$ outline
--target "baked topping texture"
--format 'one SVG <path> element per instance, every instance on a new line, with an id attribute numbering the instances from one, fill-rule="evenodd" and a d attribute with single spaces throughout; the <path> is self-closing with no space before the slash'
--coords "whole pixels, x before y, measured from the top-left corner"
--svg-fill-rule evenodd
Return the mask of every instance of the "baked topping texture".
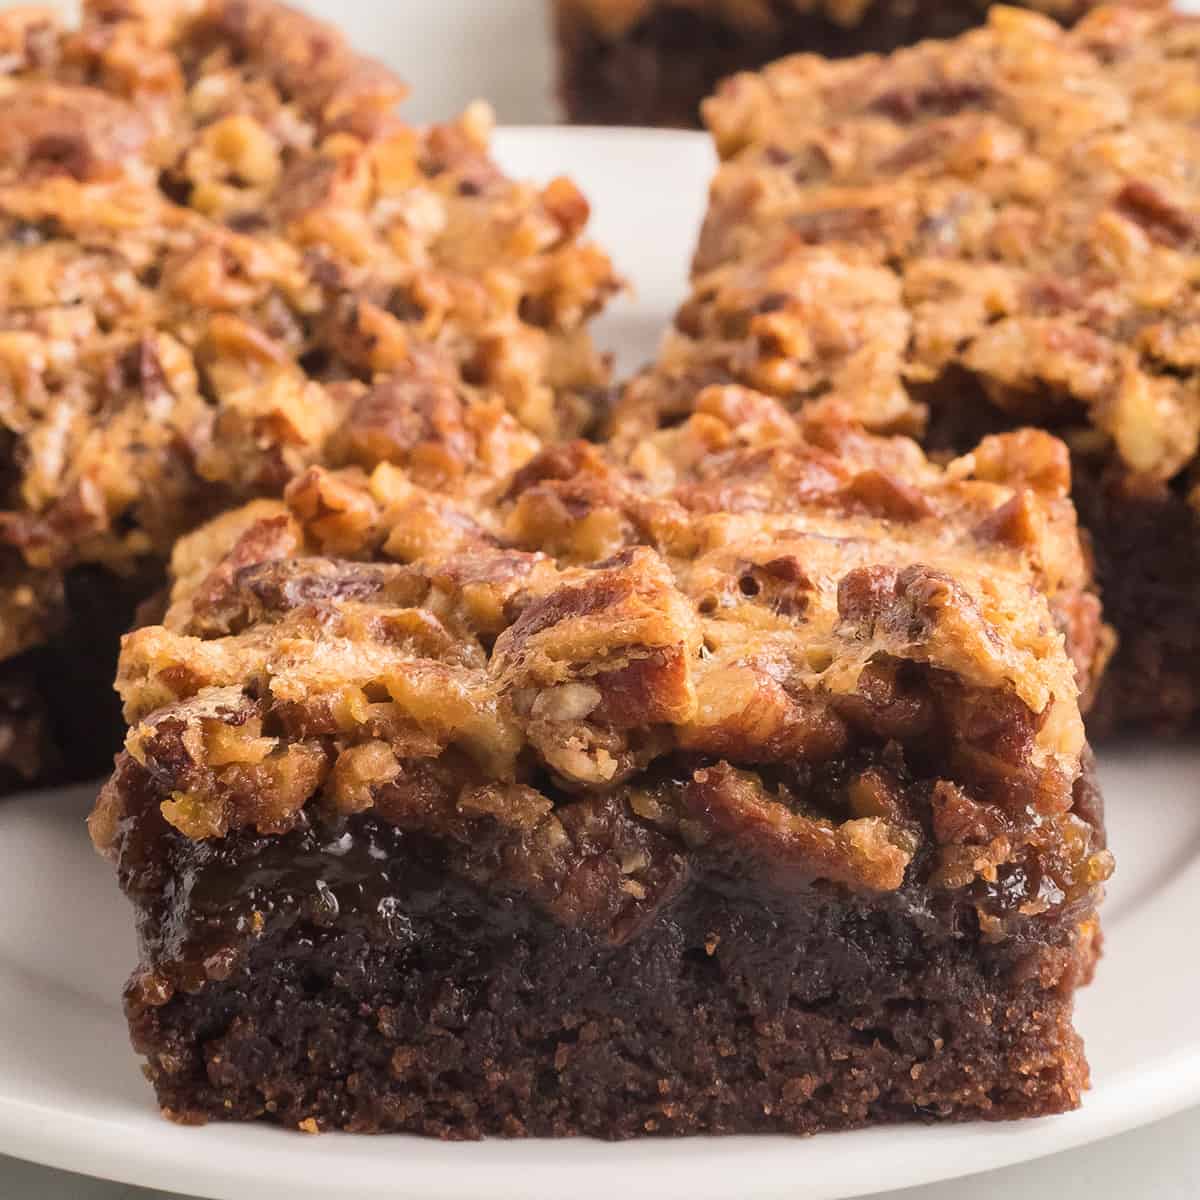
<path id="1" fill-rule="evenodd" d="M 581 123 L 699 127 L 701 102 L 714 91 L 721 80 L 740 71 L 758 70 L 771 61 L 792 53 L 809 52 L 834 57 L 888 51 L 929 38 L 951 38 L 985 21 L 989 0 L 646 0 L 551 0 L 560 53 L 560 90 L 569 119 Z M 1024 7 L 1071 24 L 1099 5 L 1097 0 L 1025 0 Z M 1165 8 L 1164 0 L 1126 0 L 1137 8 Z"/>
<path id="2" fill-rule="evenodd" d="M 1085 664 L 1099 621 L 1069 499 L 1066 449 L 1043 432 L 998 436 L 942 468 L 906 439 L 876 437 L 830 415 L 799 422 L 771 397 L 726 385 L 701 391 L 688 418 L 643 440 L 625 457 L 582 441 L 545 447 L 512 473 L 480 455 L 455 479 L 425 486 L 404 465 L 308 470 L 284 495 L 226 515 L 178 543 L 167 618 L 126 638 L 119 681 L 131 732 L 89 824 L 139 910 L 143 962 L 126 992 L 131 1027 L 168 1116 L 262 1118 L 313 1128 L 406 1129 L 446 1136 L 826 1129 L 883 1120 L 1028 1115 L 1074 1107 L 1087 1077 L 1069 1000 L 1097 954 L 1095 909 L 1111 867 L 1079 717 L 1076 654 Z M 812 968 L 764 959 L 758 1000 L 735 982 L 776 938 L 811 947 Z M 911 1027 L 867 1065 L 846 1043 L 903 1008 Z M 622 1081 L 623 1112 L 596 1095 L 595 1069 Z M 779 1015 L 794 990 L 828 1015 Z M 449 425 L 427 437 L 421 462 L 458 438 Z M 656 993 L 645 1035 L 621 1032 Z M 316 1052 L 331 1066 L 316 1086 L 302 1064 Z M 327 1043 L 311 1026 L 358 1030 Z M 566 969 L 580 975 L 565 992 L 549 985 Z M 933 1043 L 942 1016 L 958 1031 Z M 270 1015 L 294 1003 L 299 1024 Z"/>
<path id="3" fill-rule="evenodd" d="M 7 678 L 26 671 L 18 657 L 69 642 L 75 625 L 90 618 L 65 604 L 73 572 L 99 569 L 124 579 L 160 568 L 177 536 L 231 503 L 275 494 L 312 463 L 358 463 L 413 435 L 384 383 L 397 374 L 445 377 L 449 392 L 484 396 L 512 427 L 554 439 L 586 430 L 608 374 L 584 327 L 617 285 L 607 257 L 583 239 L 588 203 L 565 178 L 540 188 L 507 179 L 488 155 L 489 111 L 476 105 L 455 123 L 418 129 L 395 114 L 405 89 L 386 69 L 353 53 L 335 30 L 266 0 L 89 0 L 80 27 L 63 27 L 49 9 L 21 8 L 0 14 L 0 584 L 0 670 Z M 41 766 L 36 755 L 12 765 L 20 777 L 36 778 Z M 437 399 L 422 419 L 438 422 Z"/>
<path id="4" fill-rule="evenodd" d="M 954 41 L 836 62 L 801 55 L 728 81 L 705 109 L 722 160 L 695 263 L 694 284 L 649 384 L 665 422 L 698 383 L 738 382 L 777 396 L 791 411 L 850 408 L 870 429 L 908 433 L 935 449 L 962 452 L 988 433 L 1035 424 L 1058 434 L 1071 446 L 1077 499 L 1095 545 L 1101 584 L 1122 643 L 1094 718 L 1097 733 L 1119 725 L 1184 728 L 1200 705 L 1200 644 L 1190 615 L 1200 594 L 1196 564 L 1196 465 L 1200 434 L 1194 342 L 1197 194 L 1187 165 L 1199 151 L 1195 81 L 1200 21 L 1178 13 L 1109 6 L 1067 30 L 1033 13 L 994 8 L 988 25 Z M 650 408 L 638 394 L 613 426 L 627 440 L 645 436 Z"/>
<path id="5" fill-rule="evenodd" d="M 624 471 L 587 442 L 547 448 L 510 476 L 469 472 L 453 491 L 429 491 L 394 463 L 340 472 L 315 467 L 290 485 L 283 502 L 265 501 L 223 517 L 180 542 L 174 557 L 175 587 L 166 620 L 126 638 L 118 683 L 130 728 L 128 754 L 162 786 L 165 819 L 187 837 L 220 837 L 247 825 L 263 835 L 288 832 L 310 802 L 342 814 L 373 807 L 378 793 L 416 764 L 449 759 L 481 788 L 500 784 L 549 814 L 556 791 L 636 787 L 661 762 L 694 755 L 751 769 L 834 761 L 864 737 L 880 742 L 945 738 L 983 803 L 1012 803 L 1039 839 L 1069 810 L 1083 746 L 1076 677 L 1060 612 L 1097 611 L 1075 530 L 1064 447 L 1040 432 L 996 437 L 942 469 L 905 439 L 876 438 L 834 421 L 800 427 L 771 399 L 736 388 L 712 388 L 698 397 L 692 418 L 641 445 Z M 876 813 L 812 831 L 841 881 L 894 889 L 915 851 L 904 823 Z M 122 822 L 119 793 L 108 793 L 93 826 L 105 846 Z M 1011 828 L 1007 852 L 1022 852 Z"/>

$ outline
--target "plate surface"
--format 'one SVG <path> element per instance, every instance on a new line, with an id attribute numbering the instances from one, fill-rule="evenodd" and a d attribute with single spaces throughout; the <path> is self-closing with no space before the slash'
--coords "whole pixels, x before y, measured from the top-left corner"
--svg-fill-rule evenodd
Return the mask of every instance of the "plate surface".
<path id="1" fill-rule="evenodd" d="M 0 1152 L 80 1172 L 207 1197 L 293 1200 L 334 1195 L 421 1200 L 559 1200 L 566 1188 L 576 1200 L 760 1197 L 831 1200 L 981 1171 L 1055 1152 L 1146 1123 L 1200 1102 L 1200 965 L 1190 930 L 1200 903 L 1200 748 L 1133 746 L 1108 752 L 1100 758 L 1118 867 L 1105 912 L 1107 953 L 1097 981 L 1080 999 L 1079 1018 L 1093 1066 L 1094 1086 L 1081 1113 L 1037 1122 L 947 1128 L 905 1127 L 798 1140 L 777 1138 L 652 1141 L 613 1146 L 589 1141 L 443 1144 L 407 1138 L 307 1137 L 260 1127 L 174 1128 L 160 1119 L 128 1046 L 117 997 L 134 957 L 131 916 L 108 867 L 91 852 L 83 826 L 91 788 L 16 798 L 0 807 Z M 515 128 L 499 134 L 499 155 L 511 172 L 543 179 L 570 173 L 593 200 L 596 235 L 612 252 L 637 293 L 620 299 L 597 333 L 626 371 L 648 358 L 680 295 L 711 166 L 707 144 L 698 134 Z"/>

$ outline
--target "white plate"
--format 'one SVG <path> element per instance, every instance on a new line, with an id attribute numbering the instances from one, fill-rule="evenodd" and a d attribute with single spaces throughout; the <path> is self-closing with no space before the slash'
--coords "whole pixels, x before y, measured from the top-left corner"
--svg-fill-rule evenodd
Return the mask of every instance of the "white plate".
<path id="1" fill-rule="evenodd" d="M 1107 951 L 1097 983 L 1080 998 L 1079 1017 L 1093 1066 L 1094 1087 L 1080 1113 L 1038 1122 L 946 1128 L 902 1127 L 798 1140 L 775 1137 L 605 1144 L 588 1141 L 443 1144 L 408 1138 L 307 1137 L 262 1127 L 175 1128 L 160 1119 L 129 1048 L 117 998 L 134 956 L 131 916 L 106 865 L 91 853 L 82 823 L 91 798 L 87 788 L 0 803 L 0 1152 L 92 1175 L 211 1197 L 291 1200 L 336 1195 L 422 1200 L 537 1200 L 542 1197 L 725 1200 L 730 1196 L 818 1200 L 854 1196 L 1007 1165 L 1082 1144 L 1200 1103 L 1200 968 L 1191 925 L 1200 906 L 1200 748 L 1156 748 L 1129 747 L 1101 758 L 1118 869 L 1105 911 Z M 630 368 L 649 355 L 679 296 L 711 166 L 708 147 L 699 135 L 527 128 L 502 132 L 498 152 L 511 171 L 543 179 L 565 171 L 593 198 L 596 232 L 638 291 L 615 305 L 598 334 Z"/>

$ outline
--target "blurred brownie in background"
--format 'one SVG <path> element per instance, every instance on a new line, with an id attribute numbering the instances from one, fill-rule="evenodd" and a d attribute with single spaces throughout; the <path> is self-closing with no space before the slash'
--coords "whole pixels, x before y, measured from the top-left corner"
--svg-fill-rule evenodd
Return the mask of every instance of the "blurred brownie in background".
<path id="1" fill-rule="evenodd" d="M 608 368 L 589 340 L 587 323 L 616 286 L 607 256 L 584 240 L 588 203 L 565 178 L 541 188 L 507 179 L 489 155 L 490 112 L 479 104 L 454 123 L 415 129 L 395 114 L 405 88 L 387 69 L 354 53 L 335 30 L 285 6 L 260 0 L 88 0 L 79 26 L 64 25 L 52 10 L 23 7 L 0 13 L 0 685 L 0 790 L 104 769 L 119 744 L 119 717 L 112 689 L 118 642 L 139 603 L 159 587 L 174 539 L 227 505 L 279 492 L 313 461 L 349 464 L 420 455 L 426 428 L 441 428 L 464 394 L 488 399 L 491 422 L 509 420 L 531 437 L 573 436 L 587 426 Z"/>
<path id="2" fill-rule="evenodd" d="M 986 433 L 1035 425 L 1058 434 L 1072 449 L 1073 494 L 1094 549 L 1106 615 L 1120 642 L 1089 720 L 1093 736 L 1123 727 L 1162 732 L 1187 728 L 1200 708 L 1200 318 L 1195 281 L 1200 270 L 1200 189 L 1193 166 L 1200 158 L 1200 18 L 1162 10 L 1099 8 L 1069 30 L 1029 10 L 996 7 L 987 25 L 946 42 L 928 42 L 893 54 L 832 61 L 801 55 L 728 80 L 704 108 L 721 160 L 694 266 L 693 287 L 656 366 L 657 422 L 670 422 L 694 380 L 739 382 L 769 392 L 793 411 L 848 406 L 870 429 L 914 435 L 933 451 L 961 453 Z M 653 408 L 638 402 L 615 416 L 626 437 L 642 435 Z"/>
<path id="3" fill-rule="evenodd" d="M 742 70 L 753 70 L 790 53 L 810 52 L 833 57 L 891 50 L 927 38 L 951 37 L 986 19 L 988 0 L 553 0 L 553 14 L 560 52 L 560 92 L 572 123 L 699 127 L 699 103 L 714 90 L 720 79 Z M 1096 5 L 1096 0 L 1025 0 L 1026 5 L 1070 24 Z M 1140 0 L 1144 8 L 1165 0 Z"/>

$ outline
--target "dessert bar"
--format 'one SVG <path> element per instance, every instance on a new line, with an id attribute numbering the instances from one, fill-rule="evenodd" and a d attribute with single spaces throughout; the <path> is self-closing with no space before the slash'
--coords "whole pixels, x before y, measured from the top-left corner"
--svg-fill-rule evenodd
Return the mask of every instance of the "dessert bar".
<path id="1" fill-rule="evenodd" d="M 987 437 L 974 451 L 938 467 L 906 438 L 868 435 L 830 410 L 800 419 L 763 394 L 730 384 L 699 389 L 683 417 L 618 451 L 576 441 L 536 449 L 514 419 L 453 390 L 404 460 L 301 473 L 284 495 L 225 515 L 178 543 L 167 616 L 126 639 L 118 678 L 130 732 L 90 824 L 136 911 L 142 959 L 124 996 L 132 1035 L 165 1114 L 181 1122 L 260 1119 L 306 1130 L 409 1131 L 444 1137 L 807 1132 L 885 1122 L 1017 1117 L 1065 1111 L 1078 1103 L 1088 1072 L 1071 1005 L 1099 950 L 1096 907 L 1111 866 L 1076 694 L 1097 640 L 1098 611 L 1070 500 L 1067 449 L 1039 430 Z"/>
<path id="2" fill-rule="evenodd" d="M 871 52 L 885 52 L 927 38 L 949 38 L 985 20 L 988 0 L 629 0 L 551 0 L 559 53 L 560 91 L 569 119 L 577 123 L 698 127 L 701 101 L 713 92 L 720 80 L 739 71 L 757 70 L 774 59 L 804 51 L 835 57 Z M 1095 7 L 1098 0 L 1026 0 L 1026 5 L 1067 23 Z M 1150 8 L 1166 0 L 1131 0 Z"/>
<path id="3" fill-rule="evenodd" d="M 455 123 L 417 130 L 394 115 L 404 87 L 385 69 L 352 53 L 337 33 L 305 15 L 263 0 L 88 0 L 80 27 L 64 27 L 49 9 L 22 7 L 0 13 L 0 737 L 0 788 L 47 780 L 67 769 L 60 748 L 69 744 L 71 772 L 99 771 L 120 743 L 111 691 L 117 636 L 163 582 L 165 558 L 177 536 L 232 503 L 279 492 L 307 464 L 369 462 L 420 435 L 413 422 L 440 420 L 433 386 L 426 411 L 406 404 L 405 391 L 428 379 L 463 383 L 542 437 L 572 436 L 586 429 L 608 374 L 584 327 L 616 285 L 607 257 L 582 239 L 588 204 L 565 178 L 540 188 L 508 180 L 487 154 L 490 113 L 477 105 Z M 390 389 L 372 386 L 400 371 L 404 378 Z"/>
<path id="4" fill-rule="evenodd" d="M 1200 261 L 1200 203 L 1191 164 L 1200 153 L 1200 20 L 1193 16 L 1116 7 L 1097 10 L 1069 31 L 1031 12 L 997 7 L 987 26 L 952 41 L 835 62 L 800 56 L 728 81 L 705 109 L 722 159 L 696 260 L 693 295 L 681 310 L 652 389 L 662 412 L 656 417 L 635 395 L 627 406 L 625 438 L 635 438 L 679 409 L 693 380 L 741 382 L 768 391 L 794 410 L 847 405 L 873 430 L 912 432 L 937 452 L 964 452 L 984 434 L 1032 424 L 1054 431 L 1072 447 L 1075 499 L 1095 553 L 1107 617 L 1117 628 L 1120 644 L 1091 718 L 1094 735 L 1122 728 L 1185 729 L 1200 706 L 1200 536 L 1195 470 L 1200 435 L 1194 278 Z"/>

